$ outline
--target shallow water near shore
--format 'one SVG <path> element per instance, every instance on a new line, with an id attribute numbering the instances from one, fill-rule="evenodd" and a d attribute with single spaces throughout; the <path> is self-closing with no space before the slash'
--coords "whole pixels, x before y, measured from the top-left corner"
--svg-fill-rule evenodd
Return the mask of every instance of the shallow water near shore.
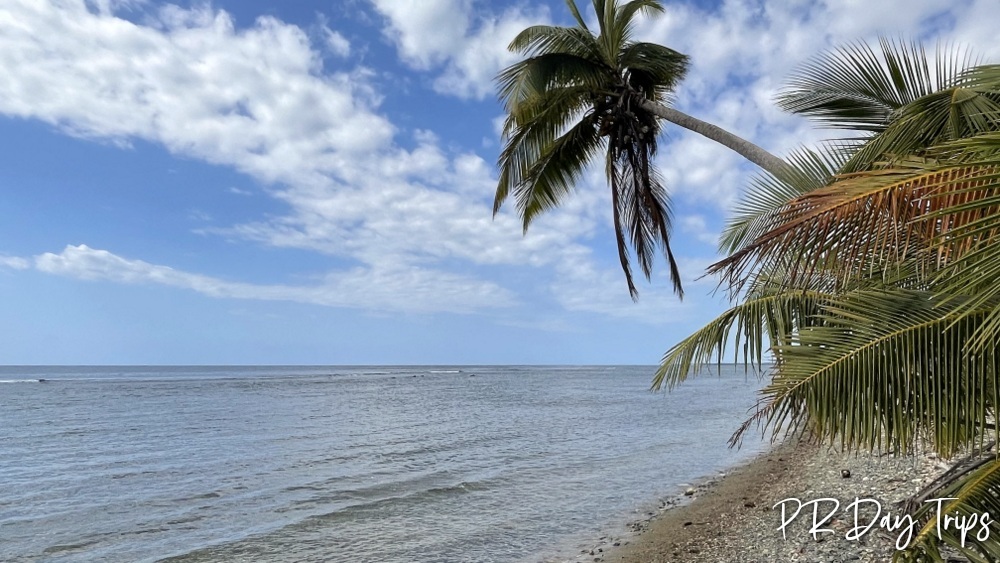
<path id="1" fill-rule="evenodd" d="M 534 561 L 566 555 L 583 541 L 622 525 L 655 499 L 678 493 L 679 485 L 727 468 L 757 453 L 764 446 L 752 439 L 739 451 L 727 449 L 726 440 L 746 415 L 761 384 L 738 368 L 722 365 L 723 375 L 698 377 L 668 394 L 648 392 L 653 368 L 648 366 L 268 367 L 5 367 L 0 370 L 0 558 L 5 561 L 381 561 Z"/>

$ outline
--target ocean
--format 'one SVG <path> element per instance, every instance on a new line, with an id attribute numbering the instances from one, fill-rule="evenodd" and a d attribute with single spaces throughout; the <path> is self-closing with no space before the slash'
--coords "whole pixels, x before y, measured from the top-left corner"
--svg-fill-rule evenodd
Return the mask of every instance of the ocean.
<path id="1" fill-rule="evenodd" d="M 767 446 L 753 437 L 739 451 L 727 448 L 727 440 L 755 402 L 760 383 L 740 367 L 722 365 L 723 374 L 703 375 L 666 394 L 649 392 L 653 366 L 624 366 L 88 367 L 0 367 L 0 562 L 206 562 L 210 561 L 505 562 L 569 560 L 601 535 L 621 533 L 628 522 L 643 518 L 657 500 L 679 494 L 686 485 L 739 463 Z"/>

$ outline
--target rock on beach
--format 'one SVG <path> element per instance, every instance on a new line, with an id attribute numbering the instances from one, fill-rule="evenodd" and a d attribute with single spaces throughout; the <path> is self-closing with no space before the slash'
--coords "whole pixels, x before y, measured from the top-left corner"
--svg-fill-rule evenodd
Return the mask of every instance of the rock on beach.
<path id="1" fill-rule="evenodd" d="M 784 443 L 777 446 L 748 463 L 732 470 L 720 478 L 686 488 L 680 497 L 684 501 L 663 503 L 660 513 L 651 520 L 630 527 L 637 535 L 617 547 L 608 547 L 597 553 L 600 561 L 627 563 L 707 562 L 716 563 L 772 563 L 777 561 L 793 563 L 890 563 L 895 550 L 896 533 L 874 529 L 858 541 L 845 540 L 845 533 L 855 526 L 847 506 L 858 498 L 877 500 L 884 511 L 895 511 L 893 504 L 914 494 L 944 470 L 947 466 L 931 455 L 897 457 L 863 453 L 844 454 L 813 445 Z M 784 539 L 779 529 L 781 522 L 780 501 L 795 497 L 803 502 L 823 498 L 835 498 L 840 502 L 839 511 L 825 527 L 834 530 L 814 538 L 809 533 L 813 508 L 805 507 L 801 516 L 786 527 Z M 794 503 L 789 504 L 788 513 L 795 509 Z"/>

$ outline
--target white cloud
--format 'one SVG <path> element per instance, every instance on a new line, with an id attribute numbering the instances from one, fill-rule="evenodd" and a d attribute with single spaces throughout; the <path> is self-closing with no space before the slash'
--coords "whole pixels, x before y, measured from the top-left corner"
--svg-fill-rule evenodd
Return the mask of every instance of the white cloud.
<path id="1" fill-rule="evenodd" d="M 187 214 L 187 218 L 192 221 L 201 222 L 208 222 L 214 220 L 211 214 L 204 210 L 195 208 L 188 210 Z"/>
<path id="2" fill-rule="evenodd" d="M 901 12 L 903 16 L 882 18 L 858 17 L 858 2 L 817 3 L 794 0 L 767 3 L 750 0 L 727 0 L 710 12 L 691 4 L 669 4 L 664 16 L 640 21 L 637 37 L 667 45 L 692 56 L 692 70 L 678 92 L 677 107 L 753 141 L 779 155 L 801 145 L 813 143 L 827 135 L 810 127 L 804 120 L 781 113 L 771 102 L 784 77 L 805 59 L 832 45 L 861 38 L 872 38 L 877 33 L 897 34 L 902 30 L 928 30 L 952 4 L 937 0 L 880 2 L 876 12 L 887 15 Z M 371 0 L 387 20 L 385 34 L 395 43 L 402 58 L 414 68 L 435 73 L 434 90 L 461 98 L 484 98 L 494 93 L 493 76 L 516 59 L 505 47 L 519 31 L 530 25 L 552 22 L 548 13 L 541 8 L 530 11 L 511 9 L 494 14 L 465 0 L 437 0 L 423 4 L 386 0 Z M 711 202 L 724 212 L 738 199 L 749 173 L 756 169 L 727 149 L 687 131 L 668 125 L 659 162 L 666 174 L 669 186 L 680 197 L 696 203 Z M 959 19 L 987 4 L 986 0 L 956 9 Z M 982 34 L 982 29 L 970 29 L 965 35 Z"/>
<path id="3" fill-rule="evenodd" d="M 679 223 L 680 231 L 686 235 L 692 236 L 697 240 L 710 245 L 714 246 L 718 243 L 719 233 L 709 228 L 706 218 L 702 215 L 695 214 L 682 217 L 674 223 Z"/>
<path id="4" fill-rule="evenodd" d="M 470 25 L 472 4 L 471 0 L 371 0 L 375 7 L 387 20 L 388 25 L 384 32 L 387 37 L 395 43 L 402 58 L 408 63 L 417 68 L 427 69 L 444 61 L 460 50 Z"/>
<path id="5" fill-rule="evenodd" d="M 464 276 L 432 271 L 410 266 L 359 267 L 325 276 L 318 284 L 310 286 L 262 285 L 227 281 L 212 277 L 176 270 L 169 267 L 121 257 L 104 250 L 93 249 L 85 245 L 68 246 L 59 254 L 45 253 L 33 258 L 33 265 L 39 271 L 83 280 L 104 281 L 125 284 L 153 284 L 190 290 L 212 297 L 222 298 L 296 302 L 335 307 L 346 307 L 388 312 L 420 313 L 441 311 L 459 313 L 467 313 L 483 309 L 509 307 L 514 303 L 514 297 L 506 290 L 492 283 L 475 280 Z M 14 259 L 20 267 L 27 268 L 32 263 L 24 259 Z"/>
<path id="6" fill-rule="evenodd" d="M 647 284 L 640 269 L 633 263 L 633 276 L 640 295 L 638 302 L 631 301 L 623 274 L 616 269 L 601 269 L 585 256 L 580 256 L 578 260 L 567 259 L 558 266 L 559 276 L 552 286 L 552 293 L 561 306 L 570 311 L 592 313 L 654 325 L 684 323 L 718 306 L 717 300 L 708 295 L 716 285 L 715 279 L 702 278 L 705 268 L 715 260 L 702 258 L 677 257 L 685 298 L 681 301 L 673 294 L 666 265 L 662 264 L 654 273 L 652 284 Z"/>
<path id="7" fill-rule="evenodd" d="M 350 42 L 341 34 L 324 26 L 323 31 L 325 38 L 327 48 L 334 54 L 341 57 L 346 57 L 350 55 L 351 51 Z"/>
<path id="8" fill-rule="evenodd" d="M 425 310 L 481 309 L 486 301 L 510 305 L 514 298 L 493 282 L 473 278 L 494 266 L 542 268 L 531 277 L 537 286 L 549 288 L 565 308 L 658 323 L 692 306 L 691 295 L 682 307 L 661 283 L 633 306 L 616 265 L 599 262 L 587 247 L 595 236 L 605 236 L 610 219 L 607 190 L 599 170 L 592 171 L 565 206 L 537 220 L 525 239 L 509 204 L 494 222 L 490 215 L 494 184 L 492 163 L 429 132 L 414 132 L 414 149 L 403 149 L 396 139 L 404 134 L 382 112 L 371 68 L 324 69 L 322 51 L 348 57 L 352 44 L 332 29 L 313 44 L 304 30 L 267 16 L 240 30 L 229 15 L 202 3 L 191 10 L 170 5 L 148 13 L 145 26 L 114 17 L 115 10 L 142 6 L 136 2 L 7 0 L 0 4 L 0 114 L 43 121 L 73 135 L 126 144 L 133 138 L 161 144 L 173 153 L 233 168 L 253 177 L 286 207 L 266 218 L 211 231 L 274 246 L 313 250 L 360 264 L 357 268 L 332 273 L 314 287 L 266 286 L 229 282 L 73 246 L 38 263 L 48 271 L 125 283 L 161 283 L 213 295 L 283 299 L 338 305 L 337 291 L 353 299 L 374 283 L 389 288 L 357 306 L 391 310 Z M 925 28 L 932 16 L 952 6 L 948 1 L 887 2 L 876 9 L 895 15 L 893 19 L 858 18 L 850 2 L 762 2 L 727 0 L 711 13 L 690 4 L 670 4 L 665 17 L 642 24 L 639 35 L 693 55 L 692 73 L 678 94 L 678 107 L 756 141 L 777 154 L 822 136 L 803 121 L 777 112 L 770 100 L 791 68 L 830 44 L 905 29 Z M 550 20 L 543 8 L 523 6 L 492 14 L 468 0 L 372 0 L 386 19 L 386 32 L 407 65 L 431 72 L 437 91 L 462 98 L 492 96 L 494 73 L 513 60 L 505 45 L 525 26 Z M 705 203 L 725 209 L 738 197 L 750 168 L 726 149 L 670 127 L 659 158 L 677 207 L 680 230 L 707 237 L 682 204 Z M 995 5 L 977 0 L 953 6 L 957 23 L 954 39 L 989 49 Z M 28 267 L 22 258 L 2 258 L 0 267 Z M 461 307 L 450 305 L 450 291 L 462 297 Z"/>
<path id="9" fill-rule="evenodd" d="M 0 267 L 16 270 L 25 270 L 31 267 L 30 262 L 24 258 L 7 256 L 0 256 Z"/>
<path id="10" fill-rule="evenodd" d="M 712 204 L 723 210 L 729 209 L 736 201 L 746 179 L 746 174 L 741 168 L 741 157 L 724 147 L 700 136 L 686 131 L 673 142 L 668 142 L 657 159 L 667 187 L 675 201 L 685 199 L 691 202 Z"/>
<path id="11" fill-rule="evenodd" d="M 212 231 L 275 246 L 308 249 L 357 261 L 362 267 L 336 283 L 366 276 L 381 280 L 387 271 L 427 289 L 438 279 L 442 291 L 468 276 L 450 273 L 463 264 L 504 264 L 540 266 L 558 260 L 563 249 L 579 246 L 575 239 L 593 228 L 595 221 L 579 216 L 580 202 L 537 223 L 530 238 L 523 238 L 519 222 L 507 211 L 492 220 L 493 167 L 474 153 L 444 150 L 432 132 L 416 132 L 417 147 L 406 151 L 395 144 L 396 127 L 378 112 L 379 99 L 368 80 L 369 70 L 327 73 L 304 31 L 269 17 L 260 18 L 250 29 L 236 29 L 231 16 L 203 5 L 189 10 L 169 5 L 150 15 L 150 26 L 137 25 L 104 11 L 93 12 L 80 0 L 52 4 L 14 0 L 0 5 L 0 22 L 13 22 L 0 37 L 0 114 L 41 120 L 77 136 L 123 142 L 138 138 L 162 144 L 174 153 L 232 167 L 258 179 L 270 193 L 291 208 L 284 216 Z M 450 307 L 439 298 L 416 290 L 409 298 L 417 308 Z"/>
<path id="12" fill-rule="evenodd" d="M 993 62 L 1000 58 L 1000 45 L 996 40 L 996 21 L 998 10 L 996 3 L 986 0 L 977 0 L 960 4 L 953 35 L 955 40 L 966 46 L 971 47 L 974 52 Z"/>
<path id="13" fill-rule="evenodd" d="M 340 161 L 385 146 L 394 133 L 393 125 L 372 110 L 379 103 L 363 72 L 322 74 L 320 58 L 301 29 L 264 16 L 250 29 L 236 30 L 229 14 L 203 7 L 187 10 L 168 5 L 155 14 L 152 26 L 141 26 L 102 12 L 92 13 L 81 0 L 53 4 L 23 0 L 12 0 L 0 6 L 0 21 L 9 22 L 0 36 L 0 67 L 7 78 L 0 84 L 0 113 L 42 120 L 78 136 L 125 141 L 134 137 L 161 143 L 173 152 L 231 166 L 269 182 L 300 183 L 322 181 L 323 174 L 335 174 Z"/>
<path id="14" fill-rule="evenodd" d="M 678 91 L 678 107 L 755 142 L 779 155 L 832 135 L 810 127 L 803 119 L 781 113 L 772 102 L 775 94 L 790 71 L 821 51 L 853 40 L 874 40 L 877 35 L 929 40 L 943 39 L 969 44 L 987 55 L 1000 53 L 992 38 L 997 6 L 992 0 L 890 0 L 874 4 L 860 0 L 844 0 L 835 2 L 727 0 L 709 10 L 692 3 L 669 3 L 663 16 L 639 21 L 636 38 L 664 44 L 692 56 L 692 70 Z M 415 68 L 436 72 L 435 89 L 447 95 L 482 98 L 493 93 L 492 76 L 516 59 L 504 48 L 511 38 L 528 25 L 550 23 L 548 12 L 508 10 L 499 15 L 481 9 L 473 12 L 467 0 L 436 0 L 424 11 L 411 2 L 371 0 L 385 17 L 402 57 Z M 752 167 L 731 152 L 692 133 L 669 126 L 660 162 L 676 192 L 697 202 L 712 201 L 724 212 L 736 201 Z"/>
<path id="15" fill-rule="evenodd" d="M 465 98 L 481 99 L 495 95 L 494 77 L 504 68 L 515 62 L 519 57 L 507 50 L 507 45 L 525 28 L 539 23 L 540 14 L 524 14 L 518 11 L 510 10 L 499 17 L 483 19 L 473 35 L 466 37 L 459 49 L 450 54 L 449 63 L 443 73 L 434 81 L 434 87 L 437 92 Z"/>
<path id="16" fill-rule="evenodd" d="M 87 3 L 92 6 L 100 13 L 105 14 L 109 14 L 123 9 L 136 8 L 146 4 L 149 0 L 87 0 Z"/>
<path id="17" fill-rule="evenodd" d="M 819 3 L 794 0 L 763 2 L 756 0 L 727 0 L 711 11 L 689 3 L 670 3 L 664 15 L 639 22 L 637 38 L 665 44 L 692 56 L 692 70 L 678 91 L 677 108 L 716 124 L 781 155 L 798 146 L 811 144 L 829 135 L 810 127 L 804 120 L 781 113 L 773 104 L 773 97 L 790 71 L 809 57 L 831 46 L 883 34 L 894 36 L 904 33 L 918 39 L 941 31 L 960 42 L 972 37 L 988 47 L 991 27 L 976 22 L 991 21 L 983 15 L 997 10 L 989 0 L 975 0 L 956 5 L 948 0 L 891 0 L 872 6 L 856 0 Z M 392 38 L 403 60 L 414 68 L 435 73 L 434 86 L 438 92 L 463 98 L 483 98 L 494 94 L 493 76 L 516 59 L 505 47 L 519 31 L 532 24 L 551 23 L 547 11 L 510 9 L 498 15 L 483 9 L 473 10 L 468 0 L 435 0 L 424 5 L 393 0 L 371 0 L 387 20 L 386 34 Z M 689 132 L 668 125 L 659 164 L 667 173 L 668 184 L 680 196 L 696 203 L 711 202 L 724 212 L 737 200 L 752 167 L 729 150 Z M 949 10 L 960 23 L 954 33 L 947 28 Z"/>
<path id="18" fill-rule="evenodd" d="M 981 22 L 994 20 L 998 10 L 993 0 L 972 0 L 958 3 L 947 0 L 892 0 L 875 3 L 853 0 L 833 2 L 726 0 L 710 11 L 690 3 L 671 3 L 662 17 L 641 21 L 636 37 L 663 44 L 691 56 L 691 70 L 677 92 L 676 107 L 751 140 L 778 155 L 836 134 L 812 128 L 805 120 L 779 112 L 772 100 L 789 72 L 823 50 L 857 40 L 873 41 L 878 35 L 927 40 L 930 48 L 939 39 L 963 42 L 978 41 L 972 46 L 989 49 L 995 43 Z M 666 141 L 660 162 L 673 189 L 694 201 L 714 201 L 722 211 L 728 209 L 739 195 L 752 168 L 734 154 L 710 142 L 696 140 L 698 136 L 668 125 Z"/>
<path id="19" fill-rule="evenodd" d="M 370 0 L 386 20 L 385 35 L 394 42 L 402 59 L 413 68 L 421 70 L 444 68 L 434 82 L 434 89 L 440 93 L 466 98 L 482 99 L 494 93 L 493 79 L 499 71 L 518 58 L 506 49 L 516 35 L 528 26 L 547 22 L 549 18 L 546 10 L 542 6 L 528 10 L 521 7 L 509 9 L 497 16 L 478 10 L 473 13 L 471 0 Z"/>

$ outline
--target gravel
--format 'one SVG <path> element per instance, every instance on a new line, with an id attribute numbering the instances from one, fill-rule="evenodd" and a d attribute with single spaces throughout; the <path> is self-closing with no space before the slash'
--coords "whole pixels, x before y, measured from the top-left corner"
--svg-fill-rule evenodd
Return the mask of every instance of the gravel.
<path id="1" fill-rule="evenodd" d="M 660 501 L 660 511 L 648 520 L 629 523 L 630 535 L 603 538 L 570 561 L 642 563 L 689 561 L 749 563 L 798 562 L 891 562 L 898 536 L 905 534 L 906 526 L 889 532 L 877 525 L 859 539 L 844 538 L 855 526 L 866 527 L 877 511 L 875 503 L 860 504 L 857 523 L 851 505 L 856 499 L 873 499 L 879 503 L 880 518 L 903 516 L 893 504 L 914 494 L 949 466 L 932 454 L 901 457 L 863 453 L 845 454 L 813 445 L 785 443 L 726 474 L 710 477 L 677 497 Z M 804 503 L 818 499 L 837 499 L 840 508 L 822 528 L 833 529 L 833 533 L 810 534 L 814 505 L 806 505 L 781 534 L 782 510 L 781 501 L 794 497 Z M 836 506 L 830 500 L 818 506 L 820 520 Z M 789 520 L 798 506 L 791 500 L 784 504 Z"/>

